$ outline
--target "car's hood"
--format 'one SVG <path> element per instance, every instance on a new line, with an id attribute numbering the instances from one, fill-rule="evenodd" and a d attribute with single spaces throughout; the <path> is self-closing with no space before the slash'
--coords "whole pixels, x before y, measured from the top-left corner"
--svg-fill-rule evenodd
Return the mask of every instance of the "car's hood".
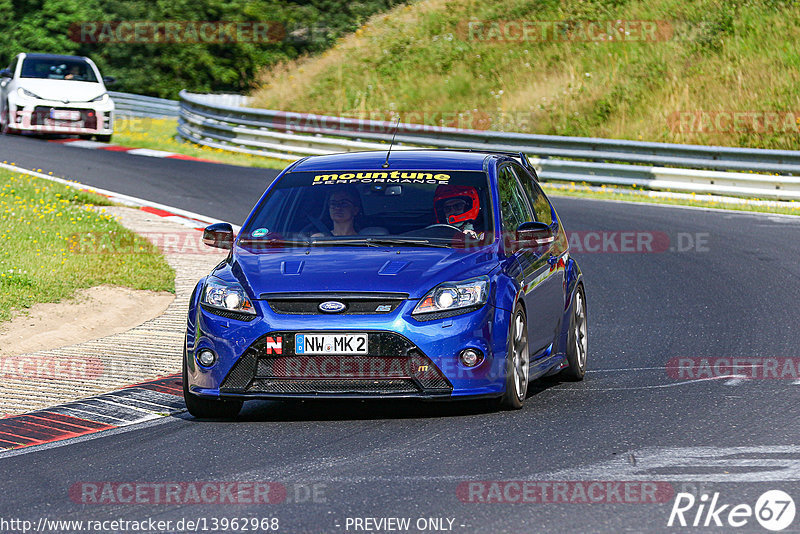
<path id="1" fill-rule="evenodd" d="M 28 78 L 21 78 L 18 82 L 18 86 L 32 92 L 43 99 L 64 102 L 87 102 L 107 91 L 104 84 L 95 82 L 87 82 L 67 80 L 59 80 Z"/>
<path id="2" fill-rule="evenodd" d="M 496 249 L 491 247 L 470 251 L 456 249 L 407 247 L 385 248 L 351 247 L 314 247 L 303 249 L 250 252 L 237 246 L 230 267 L 232 273 L 257 299 L 262 293 L 281 292 L 371 291 L 408 293 L 411 298 L 420 298 L 440 282 L 461 280 L 489 273 L 497 263 Z"/>

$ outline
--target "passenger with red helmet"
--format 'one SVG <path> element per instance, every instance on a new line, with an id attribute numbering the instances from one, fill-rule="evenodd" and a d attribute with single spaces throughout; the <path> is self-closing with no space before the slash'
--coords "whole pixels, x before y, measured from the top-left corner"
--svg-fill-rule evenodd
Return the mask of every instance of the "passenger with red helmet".
<path id="1" fill-rule="evenodd" d="M 481 238 L 476 231 L 474 225 L 479 215 L 480 209 L 480 200 L 477 189 L 471 186 L 448 185 L 438 185 L 434 195 L 434 207 L 437 223 L 450 225 L 477 239 Z"/>

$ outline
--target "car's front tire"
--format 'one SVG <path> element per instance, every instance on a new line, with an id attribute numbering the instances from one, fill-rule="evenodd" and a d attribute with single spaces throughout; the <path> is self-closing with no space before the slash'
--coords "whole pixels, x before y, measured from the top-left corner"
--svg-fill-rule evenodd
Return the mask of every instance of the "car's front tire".
<path id="1" fill-rule="evenodd" d="M 575 381 L 579 381 L 583 379 L 585 375 L 587 366 L 588 342 L 587 317 L 585 295 L 583 285 L 578 285 L 575 292 L 572 312 L 569 327 L 566 352 L 568 367 L 560 372 L 560 376 L 566 380 Z"/>
<path id="2" fill-rule="evenodd" d="M 528 342 L 526 313 L 521 304 L 517 303 L 511 318 L 507 346 L 505 392 L 500 401 L 501 408 L 508 409 L 518 409 L 522 408 L 527 392 L 530 369 L 530 360 Z"/>
<path id="3" fill-rule="evenodd" d="M 16 133 L 16 131 L 10 127 L 10 107 L 7 103 L 5 108 L 0 115 L 0 133 L 7 135 L 11 135 Z"/>
<path id="4" fill-rule="evenodd" d="M 231 419 L 236 417 L 242 408 L 243 402 L 234 400 L 206 399 L 193 394 L 189 391 L 188 378 L 186 349 L 184 347 L 184 356 L 182 366 L 182 376 L 184 400 L 188 411 L 192 415 L 197 418 L 204 419 Z"/>
<path id="5" fill-rule="evenodd" d="M 110 142 L 112 138 L 112 134 L 108 134 L 106 135 L 96 135 L 95 137 L 98 142 L 101 142 L 106 143 Z"/>

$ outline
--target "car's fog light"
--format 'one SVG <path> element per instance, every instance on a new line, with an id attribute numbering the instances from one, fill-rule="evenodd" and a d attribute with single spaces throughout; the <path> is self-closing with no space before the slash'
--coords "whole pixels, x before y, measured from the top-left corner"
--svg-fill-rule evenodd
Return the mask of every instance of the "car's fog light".
<path id="1" fill-rule="evenodd" d="M 198 361 L 201 365 L 205 367 L 209 367 L 213 365 L 216 360 L 216 356 L 214 352 L 208 349 L 203 349 L 198 352 L 197 357 Z"/>
<path id="2" fill-rule="evenodd" d="M 468 348 L 461 351 L 459 356 L 461 361 L 465 366 L 469 367 L 473 367 L 480 363 L 483 359 L 483 354 L 479 350 L 475 349 Z"/>

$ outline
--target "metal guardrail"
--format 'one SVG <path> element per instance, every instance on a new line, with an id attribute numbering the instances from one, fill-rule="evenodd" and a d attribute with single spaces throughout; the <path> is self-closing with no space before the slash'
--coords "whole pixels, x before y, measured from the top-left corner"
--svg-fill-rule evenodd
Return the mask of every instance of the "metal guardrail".
<path id="1" fill-rule="evenodd" d="M 621 185 L 636 185 L 645 188 L 783 199 L 800 199 L 800 166 L 800 152 L 696 145 L 686 145 L 591 138 L 566 137 L 461 129 L 400 123 L 393 150 L 421 147 L 465 148 L 522 152 L 528 154 L 542 179 Z M 394 131 L 395 123 L 249 108 L 233 104 L 218 95 L 199 95 L 181 91 L 178 135 L 193 142 L 217 148 L 290 160 L 306 156 L 358 150 L 385 149 Z"/>
<path id="2" fill-rule="evenodd" d="M 153 118 L 176 118 L 179 114 L 179 101 L 134 94 L 108 91 L 108 93 L 114 102 L 116 113 L 131 116 Z"/>

